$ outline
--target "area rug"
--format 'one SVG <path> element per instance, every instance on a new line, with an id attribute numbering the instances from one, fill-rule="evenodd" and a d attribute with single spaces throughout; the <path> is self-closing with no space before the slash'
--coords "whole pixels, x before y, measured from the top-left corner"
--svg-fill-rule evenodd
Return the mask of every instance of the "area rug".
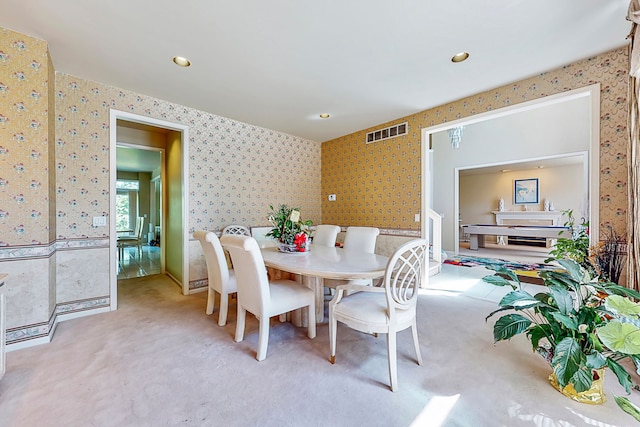
<path id="1" fill-rule="evenodd" d="M 454 255 L 446 259 L 444 263 L 452 265 L 468 267 L 484 266 L 485 267 L 503 267 L 508 269 L 514 271 L 521 281 L 529 283 L 542 284 L 542 280 L 538 274 L 543 271 L 562 271 L 562 268 L 556 265 L 537 263 L 526 263 L 515 261 L 511 261 L 493 258 L 474 257 L 461 255 Z"/>

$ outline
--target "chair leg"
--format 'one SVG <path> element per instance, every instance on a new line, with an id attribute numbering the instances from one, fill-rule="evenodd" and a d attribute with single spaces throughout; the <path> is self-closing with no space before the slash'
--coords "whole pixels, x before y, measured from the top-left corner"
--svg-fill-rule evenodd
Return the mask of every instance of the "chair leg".
<path id="1" fill-rule="evenodd" d="M 269 334 L 270 318 L 266 316 L 262 316 L 259 320 L 259 338 L 257 354 L 257 360 L 260 361 L 264 360 L 266 357 L 268 344 Z"/>
<path id="2" fill-rule="evenodd" d="M 226 324 L 228 309 L 229 299 L 229 295 L 224 293 L 221 293 L 220 300 L 219 316 L 218 325 L 221 326 L 225 326 Z"/>
<path id="3" fill-rule="evenodd" d="M 336 347 L 337 335 L 337 321 L 332 315 L 330 311 L 329 318 L 329 324 L 330 346 L 330 352 L 331 354 L 330 361 L 333 365 L 335 362 Z"/>
<path id="4" fill-rule="evenodd" d="M 397 389 L 397 368 L 396 345 L 396 332 L 390 330 L 387 335 L 388 359 L 389 367 L 389 371 L 391 386 L 391 390 L 396 393 Z"/>
<path id="5" fill-rule="evenodd" d="M 414 345 L 416 353 L 418 364 L 421 365 L 423 364 L 419 345 L 417 329 L 416 322 L 415 317 L 411 328 L 413 337 Z"/>
<path id="6" fill-rule="evenodd" d="M 313 300 L 312 302 L 308 307 L 307 305 L 308 315 L 308 336 L 311 340 L 312 339 L 316 337 L 316 326 L 315 305 Z"/>
<path id="7" fill-rule="evenodd" d="M 215 301 L 215 292 L 210 286 L 208 289 L 208 296 L 207 300 L 206 313 L 207 315 L 211 315 L 213 313 Z"/>
<path id="8" fill-rule="evenodd" d="M 236 342 L 241 342 L 243 339 L 244 331 L 245 327 L 246 311 L 242 306 L 238 305 L 237 312 L 237 317 L 235 339 Z"/>

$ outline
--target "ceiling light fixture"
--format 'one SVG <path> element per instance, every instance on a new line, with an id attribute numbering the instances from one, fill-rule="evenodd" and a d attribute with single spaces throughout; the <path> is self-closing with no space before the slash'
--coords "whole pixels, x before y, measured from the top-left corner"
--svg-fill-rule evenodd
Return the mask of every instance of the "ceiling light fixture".
<path id="1" fill-rule="evenodd" d="M 189 67 L 191 64 L 190 60 L 184 57 L 178 56 L 174 56 L 172 59 L 175 64 L 182 67 Z"/>
<path id="2" fill-rule="evenodd" d="M 460 52 L 453 56 L 451 59 L 452 62 L 457 63 L 462 62 L 469 58 L 469 53 L 467 52 Z"/>
<path id="3" fill-rule="evenodd" d="M 448 130 L 448 135 L 450 139 L 451 145 L 453 149 L 459 149 L 460 143 L 461 142 L 464 130 L 464 126 L 458 126 Z"/>
<path id="4" fill-rule="evenodd" d="M 320 118 L 325 119 L 329 118 L 330 116 L 331 115 L 327 113 L 323 113 L 319 115 Z"/>

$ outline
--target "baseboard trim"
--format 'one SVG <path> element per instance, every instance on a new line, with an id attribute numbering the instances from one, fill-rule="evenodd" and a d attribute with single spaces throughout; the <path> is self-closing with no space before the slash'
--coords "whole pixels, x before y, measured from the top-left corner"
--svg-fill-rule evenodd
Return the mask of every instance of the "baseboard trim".
<path id="1" fill-rule="evenodd" d="M 52 341 L 58 323 L 68 320 L 111 311 L 109 304 L 109 298 L 102 297 L 98 298 L 81 300 L 58 304 L 49 322 L 8 329 L 5 335 L 6 339 L 6 351 L 9 352 L 49 343 Z M 69 310 L 69 307 L 75 307 L 75 310 Z"/>

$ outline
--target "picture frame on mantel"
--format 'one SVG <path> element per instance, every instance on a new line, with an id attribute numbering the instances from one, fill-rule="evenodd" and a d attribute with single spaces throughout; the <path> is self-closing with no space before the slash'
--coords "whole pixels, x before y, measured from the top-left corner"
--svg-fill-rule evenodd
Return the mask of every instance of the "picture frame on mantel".
<path id="1" fill-rule="evenodd" d="M 518 179 L 514 180 L 514 204 L 517 205 L 539 204 L 539 183 L 538 178 L 531 178 L 529 179 Z"/>

